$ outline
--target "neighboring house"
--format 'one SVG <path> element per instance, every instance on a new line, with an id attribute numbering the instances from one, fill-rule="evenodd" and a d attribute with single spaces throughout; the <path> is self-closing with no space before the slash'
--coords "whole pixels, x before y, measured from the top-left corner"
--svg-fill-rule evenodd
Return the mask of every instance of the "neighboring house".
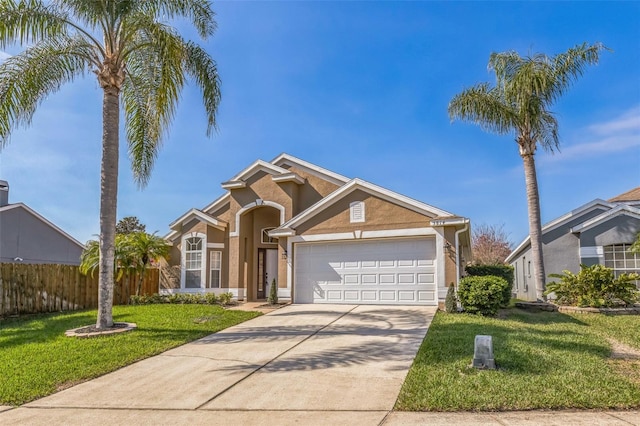
<path id="1" fill-rule="evenodd" d="M 171 231 L 165 238 L 172 243 L 171 263 L 181 267 L 173 282 L 167 281 L 161 284 L 162 292 L 232 292 L 236 298 L 252 301 L 266 299 L 273 279 L 277 283 L 279 299 L 302 303 L 433 304 L 444 301 L 449 283 L 456 282 L 465 262 L 470 260 L 470 229 L 469 220 L 359 179 L 350 179 L 287 154 L 282 154 L 270 162 L 258 160 L 221 185 L 227 192 L 202 210 L 192 209 L 170 224 Z"/>
<path id="2" fill-rule="evenodd" d="M 8 182 L 0 180 L 0 263 L 12 263 L 19 262 L 26 263 L 79 265 L 84 245 L 26 205 L 22 203 L 8 203 L 9 187 Z"/>
<path id="3" fill-rule="evenodd" d="M 560 273 L 564 270 L 579 272 L 581 264 L 589 265 L 602 264 L 613 269 L 616 275 L 633 272 L 640 273 L 640 255 L 627 251 L 640 230 L 640 186 L 607 201 L 596 199 L 542 226 L 543 255 L 546 274 Z M 518 298 L 534 301 L 536 297 L 530 240 L 528 236 L 505 260 L 515 268 L 514 290 Z"/>

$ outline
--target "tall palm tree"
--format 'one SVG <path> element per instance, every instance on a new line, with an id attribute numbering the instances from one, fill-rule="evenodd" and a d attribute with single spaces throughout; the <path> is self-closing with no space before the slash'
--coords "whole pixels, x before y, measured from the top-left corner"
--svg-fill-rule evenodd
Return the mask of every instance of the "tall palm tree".
<path id="1" fill-rule="evenodd" d="M 213 35 L 216 25 L 209 0 L 54 0 L 45 2 L 41 0 L 1 0 L 0 5 L 0 49 L 17 42 L 29 46 L 24 52 L 8 59 L 0 65 L 0 147 L 7 144 L 13 127 L 29 124 L 38 105 L 63 85 L 90 71 L 94 72 L 103 91 L 103 114 L 100 218 L 99 310 L 96 324 L 98 328 L 112 327 L 113 273 L 117 194 L 120 104 L 124 112 L 124 125 L 134 178 L 141 188 L 149 181 L 152 167 L 163 138 L 173 119 L 179 96 L 187 78 L 193 79 L 202 92 L 208 125 L 207 136 L 215 128 L 217 108 L 220 100 L 219 79 L 215 61 L 197 44 L 183 38 L 165 21 L 182 17 L 195 28 L 204 41 Z"/>
<path id="2" fill-rule="evenodd" d="M 484 130 L 499 134 L 513 134 L 523 160 L 527 195 L 531 247 L 535 272 L 536 293 L 538 300 L 545 300 L 545 275 L 542 251 L 542 239 L 539 196 L 534 156 L 538 146 L 551 152 L 559 148 L 558 122 L 549 108 L 583 73 L 587 65 L 598 64 L 599 54 L 605 47 L 599 43 L 591 45 L 584 43 L 552 57 L 541 54 L 524 57 L 513 51 L 501 53 L 491 53 L 488 67 L 495 72 L 496 83 L 493 87 L 488 83 L 482 83 L 461 92 L 452 99 L 448 107 L 448 112 L 451 119 L 459 119 L 473 122 L 481 126 Z"/>

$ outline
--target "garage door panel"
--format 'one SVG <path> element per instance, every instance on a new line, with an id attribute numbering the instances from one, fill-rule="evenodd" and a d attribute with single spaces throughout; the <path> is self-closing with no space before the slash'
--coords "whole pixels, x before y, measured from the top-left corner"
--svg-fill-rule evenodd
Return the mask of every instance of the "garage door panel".
<path id="1" fill-rule="evenodd" d="M 433 237 L 419 239 L 393 239 L 372 241 L 315 243 L 295 244 L 294 249 L 294 270 L 295 302 L 300 303 L 396 303 L 405 304 L 410 303 L 435 304 L 436 300 L 435 240 Z"/>

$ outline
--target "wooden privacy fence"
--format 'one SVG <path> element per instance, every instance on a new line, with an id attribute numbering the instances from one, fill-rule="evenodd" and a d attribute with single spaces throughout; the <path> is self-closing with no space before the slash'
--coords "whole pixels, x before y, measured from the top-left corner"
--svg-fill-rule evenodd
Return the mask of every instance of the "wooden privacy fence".
<path id="1" fill-rule="evenodd" d="M 34 313 L 75 310 L 97 308 L 98 284 L 98 271 L 93 276 L 80 274 L 78 266 L 50 264 L 37 264 L 5 263 L 0 265 L 0 316 Z M 138 274 L 126 272 L 114 287 L 114 304 L 128 304 L 130 296 L 135 294 L 139 278 Z M 159 284 L 159 271 L 155 268 L 148 268 L 141 287 L 141 294 L 152 294 L 158 292 Z"/>

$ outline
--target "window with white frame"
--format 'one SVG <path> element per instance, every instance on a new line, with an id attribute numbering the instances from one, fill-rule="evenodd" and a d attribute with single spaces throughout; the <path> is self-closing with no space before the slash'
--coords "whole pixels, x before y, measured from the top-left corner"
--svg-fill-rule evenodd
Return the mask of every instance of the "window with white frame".
<path id="1" fill-rule="evenodd" d="M 222 255 L 222 251 L 210 251 L 210 275 L 209 288 L 220 288 L 221 278 Z"/>
<path id="2" fill-rule="evenodd" d="M 628 274 L 633 273 L 640 273 L 640 254 L 630 252 L 629 249 L 632 244 L 617 244 L 604 247 L 604 265 L 613 270 L 616 277 L 624 273 Z"/>
<path id="3" fill-rule="evenodd" d="M 262 231 L 261 236 L 262 234 L 261 242 L 264 244 L 277 244 L 278 240 L 279 239 L 275 238 L 269 236 L 269 232 L 274 229 L 277 229 L 274 227 L 268 227 L 270 228 L 266 228 L 262 229 Z"/>
<path id="4" fill-rule="evenodd" d="M 365 206 L 363 201 L 356 201 L 350 203 L 350 223 L 356 223 L 365 222 Z"/>
<path id="5" fill-rule="evenodd" d="M 185 288 L 198 288 L 202 287 L 203 238 L 196 236 L 185 239 L 183 248 L 185 260 L 184 263 L 185 269 L 184 282 Z"/>

